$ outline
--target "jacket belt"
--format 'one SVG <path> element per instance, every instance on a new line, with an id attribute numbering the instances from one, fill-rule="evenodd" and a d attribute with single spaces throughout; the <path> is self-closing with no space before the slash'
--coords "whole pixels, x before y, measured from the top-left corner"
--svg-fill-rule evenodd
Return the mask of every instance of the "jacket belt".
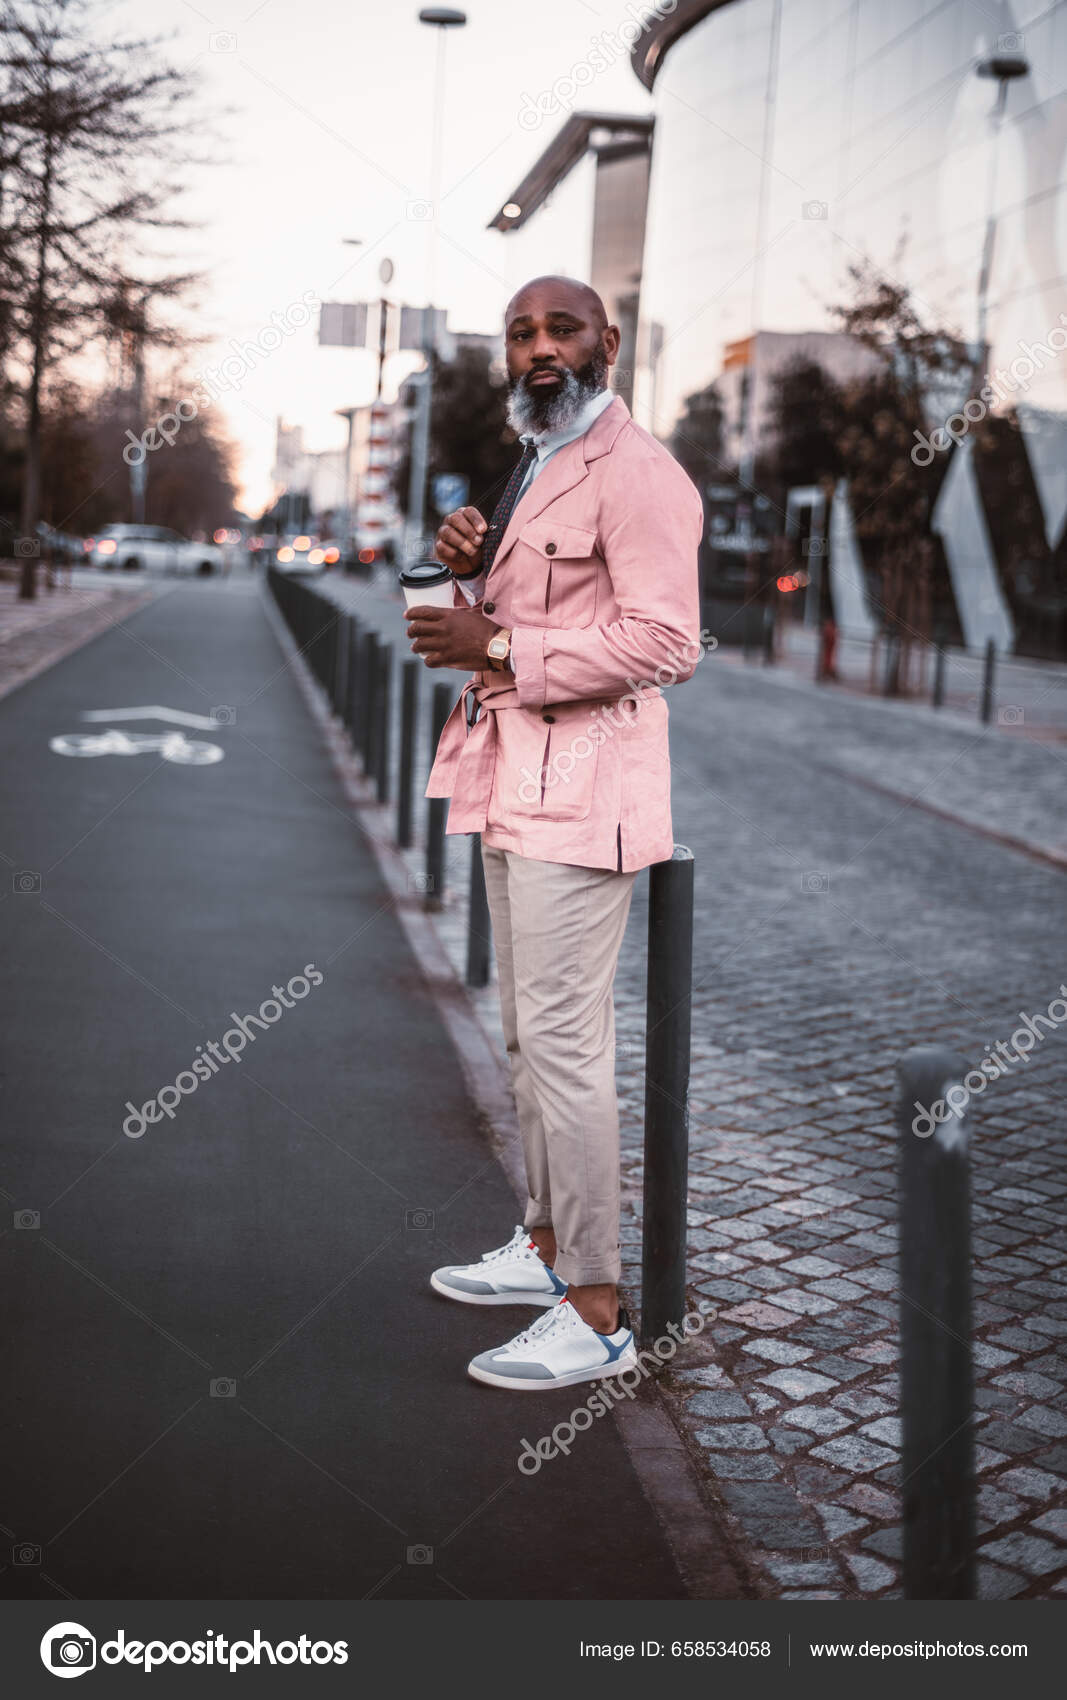
<path id="1" fill-rule="evenodd" d="M 455 788 L 455 778 L 461 759 L 470 782 L 467 794 L 489 798 L 495 768 L 497 733 L 496 716 L 498 711 L 520 707 L 516 685 L 485 681 L 484 675 L 475 675 L 464 683 L 459 697 L 443 727 L 426 796 L 451 796 Z M 583 706 L 590 710 L 618 703 L 619 695 L 605 698 L 581 698 Z M 650 695 L 660 696 L 658 687 Z"/>

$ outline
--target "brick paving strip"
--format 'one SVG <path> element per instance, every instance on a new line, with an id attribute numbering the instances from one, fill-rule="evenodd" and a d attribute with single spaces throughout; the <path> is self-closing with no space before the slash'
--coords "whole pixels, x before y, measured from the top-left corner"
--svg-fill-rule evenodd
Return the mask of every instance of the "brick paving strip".
<path id="1" fill-rule="evenodd" d="M 169 588 L 157 584 L 135 589 L 117 589 L 110 586 L 46 589 L 40 581 L 36 598 L 30 601 L 19 601 L 17 582 L 0 579 L 0 698 L 122 620 Z"/>
<path id="2" fill-rule="evenodd" d="M 676 837 L 697 850 L 688 1280 L 693 1302 L 713 1305 L 715 1319 L 661 1384 L 765 1594 L 787 1598 L 899 1598 L 901 1537 L 893 1088 L 896 1060 L 911 1044 L 938 1041 L 977 1059 L 1018 1026 L 1018 1012 L 1043 1010 L 1067 976 L 1061 873 L 995 843 L 1006 823 L 1038 852 L 1063 845 L 1063 754 L 978 728 L 893 717 L 893 706 L 790 690 L 710 659 L 692 683 L 670 694 Z M 1067 1187 L 1063 1117 L 1067 1064 L 1062 1031 L 974 1109 L 973 1195 L 979 1595 L 1043 1599 L 1067 1595 L 1067 1233 L 1062 1206 Z M 625 1281 L 632 1297 L 639 1282 L 644 1050 L 645 882 L 639 879 L 616 984 L 618 1077 L 622 1123 Z M 465 970 L 469 838 L 448 839 L 446 904 L 433 923 L 458 980 Z M 390 594 L 343 584 L 330 589 L 406 653 L 399 608 Z M 507 1079 L 495 985 L 467 994 Z M 973 833 L 906 804 L 929 788 Z M 854 780 L 891 773 L 901 801 L 887 801 Z M 391 834 L 392 809 L 367 805 L 383 837 Z M 414 891 L 424 862 L 421 846 L 405 854 Z"/>

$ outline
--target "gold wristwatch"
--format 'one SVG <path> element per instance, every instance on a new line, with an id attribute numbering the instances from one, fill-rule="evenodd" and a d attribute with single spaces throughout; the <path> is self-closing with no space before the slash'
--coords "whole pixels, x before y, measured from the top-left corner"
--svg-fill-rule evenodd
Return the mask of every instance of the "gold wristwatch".
<path id="1" fill-rule="evenodd" d="M 511 648 L 511 633 L 509 629 L 503 628 L 497 631 L 487 646 L 487 655 L 491 669 L 496 670 L 505 670 L 508 664 Z"/>

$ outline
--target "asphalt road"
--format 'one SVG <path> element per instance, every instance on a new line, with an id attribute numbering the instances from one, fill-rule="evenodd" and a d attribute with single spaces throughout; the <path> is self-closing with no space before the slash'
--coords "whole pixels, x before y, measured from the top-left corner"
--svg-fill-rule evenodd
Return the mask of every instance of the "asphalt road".
<path id="1" fill-rule="evenodd" d="M 468 1357 L 516 1331 L 534 1312 L 450 1307 L 426 1287 L 434 1264 L 468 1257 L 509 1237 L 517 1207 L 479 1135 L 455 1055 L 251 584 L 185 583 L 0 702 L 5 873 L 0 905 L 3 1034 L 0 1257 L 7 1304 L 0 1589 L 25 1598 L 666 1598 L 684 1593 L 674 1563 L 612 1423 L 603 1419 L 532 1479 L 515 1467 L 521 1438 L 535 1440 L 579 1403 L 572 1392 L 522 1398 L 475 1386 L 464 1373 Z M 181 733 L 225 750 L 212 765 L 184 765 L 157 749 L 77 758 L 53 752 L 52 738 L 117 726 L 128 735 L 168 731 L 155 720 L 84 721 L 85 711 L 161 706 L 198 715 L 236 709 L 232 722 Z M 324 979 L 256 1029 L 238 1056 L 221 1064 L 137 1139 L 123 1133 L 127 1100 L 144 1105 L 309 963 Z"/>

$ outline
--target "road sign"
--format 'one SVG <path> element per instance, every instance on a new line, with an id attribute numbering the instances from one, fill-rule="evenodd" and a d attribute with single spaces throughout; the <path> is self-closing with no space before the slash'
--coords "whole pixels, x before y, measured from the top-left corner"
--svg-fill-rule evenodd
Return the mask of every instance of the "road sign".
<path id="1" fill-rule="evenodd" d="M 366 346 L 368 312 L 367 303 L 324 302 L 320 307 L 319 330 L 318 340 L 320 345 L 333 346 L 362 347 Z"/>
<path id="2" fill-rule="evenodd" d="M 433 480 L 433 496 L 434 504 L 439 513 L 445 514 L 466 504 L 469 496 L 469 479 L 463 475 L 447 473 L 436 475 Z"/>
<path id="3" fill-rule="evenodd" d="M 401 309 L 399 341 L 400 349 L 423 351 L 428 345 L 440 349 L 445 328 L 446 310 L 442 308 L 424 308 L 403 305 Z"/>

